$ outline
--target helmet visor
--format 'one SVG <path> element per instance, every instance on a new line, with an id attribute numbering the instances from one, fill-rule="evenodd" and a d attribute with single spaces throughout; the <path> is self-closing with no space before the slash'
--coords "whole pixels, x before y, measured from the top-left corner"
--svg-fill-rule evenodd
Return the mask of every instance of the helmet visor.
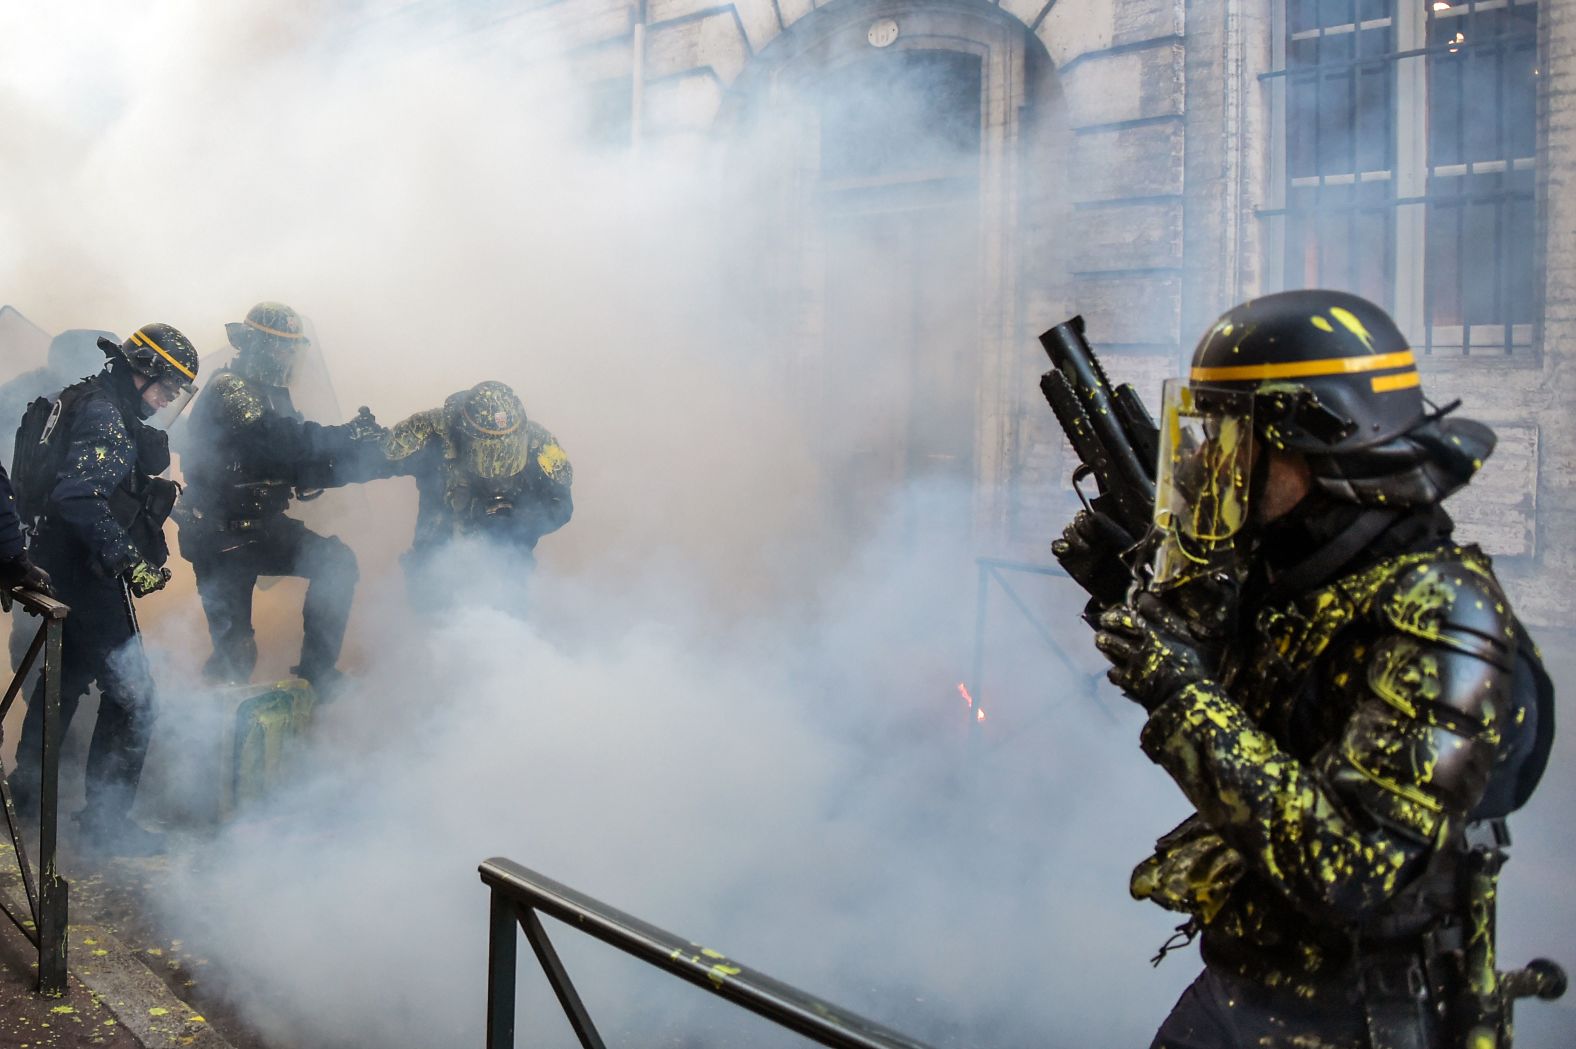
<path id="1" fill-rule="evenodd" d="M 526 436 L 522 430 L 507 434 L 472 437 L 466 442 L 465 457 L 469 472 L 477 478 L 494 481 L 515 476 L 527 466 L 528 452 Z"/>
<path id="2" fill-rule="evenodd" d="M 261 339 L 257 347 L 243 352 L 242 357 L 248 371 L 260 382 L 277 387 L 289 387 L 294 379 L 298 363 L 305 346 L 305 340 L 291 342 L 275 339 Z"/>
<path id="3" fill-rule="evenodd" d="M 1171 379 L 1164 384 L 1154 523 L 1156 536 L 1151 585 L 1158 589 L 1175 586 L 1204 574 L 1234 573 L 1238 566 L 1239 536 L 1248 521 L 1253 439 L 1252 395 L 1246 392 Z"/>
<path id="4" fill-rule="evenodd" d="M 196 384 L 177 375 L 167 375 L 154 381 L 145 388 L 142 394 L 144 404 L 151 414 L 145 421 L 147 425 L 167 430 L 175 423 L 197 392 Z"/>

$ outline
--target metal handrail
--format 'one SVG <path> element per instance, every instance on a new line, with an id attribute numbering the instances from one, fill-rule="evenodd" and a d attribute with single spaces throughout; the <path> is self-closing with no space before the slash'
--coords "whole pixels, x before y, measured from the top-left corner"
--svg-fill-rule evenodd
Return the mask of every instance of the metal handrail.
<path id="1" fill-rule="evenodd" d="M 0 702 L 0 722 L 4 718 L 42 653 L 40 673 L 43 708 L 40 770 L 38 880 L 34 881 L 6 772 L 0 764 L 0 802 L 3 806 L 7 829 L 16 857 L 32 920 L 18 917 L 0 899 L 0 912 L 12 921 L 39 953 L 35 991 L 54 998 L 65 994 L 67 987 L 66 934 L 68 915 L 68 886 L 56 867 L 60 733 L 60 677 L 63 625 L 70 608 L 56 599 L 38 592 L 0 587 L 0 605 L 7 611 L 13 603 L 42 621 Z"/>
<path id="2" fill-rule="evenodd" d="M 538 918 L 543 912 L 652 966 L 699 987 L 821 1045 L 844 1049 L 929 1049 L 923 1044 L 734 961 L 722 954 L 661 929 L 504 858 L 491 858 L 480 865 L 481 880 L 491 888 L 491 906 L 487 1020 L 487 1049 L 514 1049 L 517 924 L 529 941 L 583 1049 L 603 1049 L 604 1044 Z"/>

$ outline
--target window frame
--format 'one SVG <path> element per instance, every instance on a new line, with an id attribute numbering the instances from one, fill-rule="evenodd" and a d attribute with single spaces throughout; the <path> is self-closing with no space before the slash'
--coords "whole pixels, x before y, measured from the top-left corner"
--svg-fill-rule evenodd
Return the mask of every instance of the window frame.
<path id="1" fill-rule="evenodd" d="M 1507 239 L 1517 226 L 1510 207 L 1519 199 L 1531 210 L 1532 235 L 1527 246 L 1534 273 L 1543 226 L 1537 210 L 1538 130 L 1535 122 L 1531 155 L 1453 164 L 1431 163 L 1429 76 L 1434 56 L 1455 50 L 1448 44 L 1428 44 L 1431 21 L 1503 9 L 1530 7 L 1534 16 L 1534 62 L 1545 15 L 1540 0 L 1453 0 L 1450 10 L 1436 11 L 1422 0 L 1395 0 L 1385 16 L 1299 32 L 1296 38 L 1320 38 L 1390 25 L 1394 31 L 1389 52 L 1330 63 L 1353 71 L 1383 61 L 1393 72 L 1390 103 L 1391 169 L 1290 177 L 1291 150 L 1288 135 L 1289 87 L 1295 71 L 1288 68 L 1289 0 L 1273 0 L 1270 12 L 1269 70 L 1258 76 L 1266 94 L 1269 154 L 1263 206 L 1255 214 L 1261 226 L 1263 287 L 1274 290 L 1288 288 L 1288 223 L 1298 215 L 1317 216 L 1322 208 L 1295 209 L 1288 198 L 1292 190 L 1385 181 L 1393 187 L 1389 199 L 1376 205 L 1352 201 L 1324 214 L 1379 209 L 1394 217 L 1388 244 L 1388 306 L 1403 331 L 1414 334 L 1420 351 L 1434 363 L 1467 362 L 1535 366 L 1541 363 L 1540 289 L 1532 289 L 1532 313 L 1526 322 L 1504 321 L 1493 324 L 1429 324 L 1428 224 L 1438 206 L 1474 197 L 1440 193 L 1429 180 L 1516 171 L 1531 171 L 1531 185 L 1523 190 L 1507 186 L 1480 197 L 1501 204 L 1494 220 L 1497 237 Z M 1507 289 L 1517 262 L 1502 246 L 1494 277 Z M 1515 47 L 1517 38 L 1506 33 L 1481 43 L 1463 42 L 1459 47 Z M 1352 13 L 1361 20 L 1359 0 Z"/>

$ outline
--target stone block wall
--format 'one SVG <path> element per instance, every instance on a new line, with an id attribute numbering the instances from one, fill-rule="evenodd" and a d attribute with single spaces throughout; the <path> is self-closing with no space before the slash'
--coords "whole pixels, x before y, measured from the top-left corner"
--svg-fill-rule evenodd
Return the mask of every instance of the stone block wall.
<path id="1" fill-rule="evenodd" d="M 1037 94 L 1014 83 L 1015 105 L 1046 107 L 989 148 L 1022 150 L 1016 183 L 993 187 L 985 209 L 1015 215 L 1005 243 L 985 246 L 1000 265 L 987 273 L 1006 329 L 987 336 L 1006 364 L 982 364 L 980 425 L 981 551 L 1044 561 L 1047 542 L 1071 507 L 1066 449 L 1034 382 L 1045 365 L 1033 339 L 1041 329 L 1080 311 L 1116 379 L 1133 381 L 1150 398 L 1218 311 L 1262 290 L 1263 225 L 1256 215 L 1268 198 L 1273 141 L 1263 74 L 1269 67 L 1272 4 L 1267 0 L 999 0 L 994 4 L 1043 46 L 1054 90 Z M 1497 552 L 1519 605 L 1534 622 L 1576 621 L 1576 384 L 1567 347 L 1576 346 L 1576 99 L 1576 13 L 1560 0 L 1543 0 L 1538 182 L 1544 307 L 1533 354 L 1514 360 L 1428 360 L 1424 365 L 1426 388 L 1438 402 L 1463 397 L 1469 413 L 1500 428 L 1503 442 L 1480 482 L 1456 506 L 1464 532 Z M 586 81 L 629 86 L 639 78 L 638 133 L 644 141 L 709 134 L 751 64 L 782 51 L 784 34 L 802 38 L 821 7 L 848 8 L 849 0 L 560 0 L 491 4 L 488 40 L 532 51 L 551 38 Z M 885 0 L 877 6 L 902 18 L 906 0 Z M 1034 203 L 1036 192 L 1056 197 L 1049 207 Z"/>

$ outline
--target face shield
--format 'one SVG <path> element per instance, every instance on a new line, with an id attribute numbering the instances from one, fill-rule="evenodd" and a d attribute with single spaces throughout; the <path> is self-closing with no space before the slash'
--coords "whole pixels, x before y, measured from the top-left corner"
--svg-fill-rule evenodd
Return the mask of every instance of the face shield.
<path id="1" fill-rule="evenodd" d="M 469 436 L 464 443 L 463 458 L 467 470 L 471 475 L 484 481 L 499 481 L 516 476 L 525 469 L 528 459 L 526 433 L 521 429 L 510 433 L 489 435 Z"/>
<path id="2" fill-rule="evenodd" d="M 260 381 L 268 385 L 287 388 L 291 386 L 305 345 L 305 340 L 293 342 L 265 338 L 257 348 L 245 351 L 243 357 L 247 358 L 248 370 Z"/>
<path id="3" fill-rule="evenodd" d="M 197 392 L 196 384 L 178 375 L 170 374 L 142 385 L 146 380 L 139 376 L 139 385 L 143 406 L 144 420 L 147 425 L 168 431 L 180 416 Z"/>
<path id="4" fill-rule="evenodd" d="M 1174 379 L 1164 384 L 1160 425 L 1160 450 L 1157 474 L 1151 588 L 1161 591 L 1203 576 L 1238 575 L 1241 533 L 1248 523 L 1253 439 L 1252 393 Z"/>

